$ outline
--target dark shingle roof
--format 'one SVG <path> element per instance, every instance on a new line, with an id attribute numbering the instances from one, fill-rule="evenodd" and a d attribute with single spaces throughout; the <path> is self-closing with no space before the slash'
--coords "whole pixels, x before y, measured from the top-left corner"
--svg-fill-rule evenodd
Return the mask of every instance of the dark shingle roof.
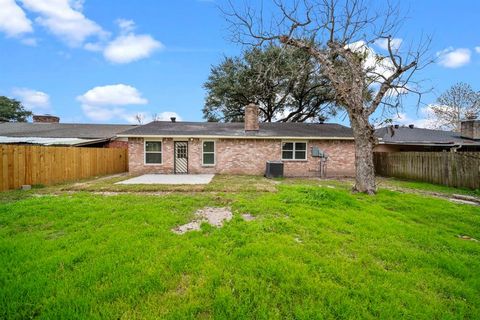
<path id="1" fill-rule="evenodd" d="M 456 145 L 460 144 L 465 145 L 480 145 L 480 141 L 464 138 L 461 137 L 460 133 L 449 131 L 434 130 L 430 129 L 418 128 L 400 127 L 396 128 L 392 126 L 376 129 L 376 137 L 380 138 L 383 143 L 388 144 L 416 144 L 420 145 L 429 144 L 435 144 Z"/>
<path id="2" fill-rule="evenodd" d="M 351 129 L 347 127 L 337 124 L 326 123 L 322 124 L 306 123 L 261 123 L 259 131 L 246 133 L 244 129 L 244 123 L 195 122 L 177 122 L 155 121 L 150 123 L 121 133 L 120 136 L 193 136 L 216 136 L 237 138 L 256 137 L 260 138 L 265 137 L 281 138 L 279 137 L 292 137 L 339 138 L 352 139 L 353 137 Z"/>
<path id="3" fill-rule="evenodd" d="M 6 122 L 4 123 L 0 123 L 0 136 L 17 137 L 34 137 L 57 138 L 73 138 L 96 139 L 107 139 L 115 137 L 119 133 L 126 130 L 137 127 L 135 125 L 89 124 L 50 123 L 20 123 Z"/>

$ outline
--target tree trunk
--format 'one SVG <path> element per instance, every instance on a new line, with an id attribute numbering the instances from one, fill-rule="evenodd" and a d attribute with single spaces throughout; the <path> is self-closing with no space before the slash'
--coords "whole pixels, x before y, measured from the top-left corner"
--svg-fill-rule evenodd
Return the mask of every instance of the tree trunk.
<path id="1" fill-rule="evenodd" d="M 364 114 L 364 110 L 357 112 L 349 112 L 350 121 L 355 141 L 355 162 L 356 172 L 355 185 L 352 190 L 355 192 L 360 192 L 370 194 L 375 194 L 376 192 L 375 174 L 373 158 L 373 151 L 376 141 L 373 128 L 368 121 L 368 115 Z"/>

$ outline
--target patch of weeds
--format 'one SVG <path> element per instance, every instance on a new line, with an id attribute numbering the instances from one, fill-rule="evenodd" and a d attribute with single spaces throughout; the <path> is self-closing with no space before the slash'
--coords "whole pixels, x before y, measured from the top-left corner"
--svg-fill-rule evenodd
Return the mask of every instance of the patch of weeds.
<path id="1" fill-rule="evenodd" d="M 281 199 L 285 204 L 296 204 L 305 206 L 322 207 L 327 207 L 332 208 L 339 207 L 358 208 L 358 203 L 354 196 L 342 190 L 327 190 L 326 188 L 322 188 L 309 186 L 301 186 L 303 187 L 291 188 L 285 187 L 286 189 L 284 195 Z"/>

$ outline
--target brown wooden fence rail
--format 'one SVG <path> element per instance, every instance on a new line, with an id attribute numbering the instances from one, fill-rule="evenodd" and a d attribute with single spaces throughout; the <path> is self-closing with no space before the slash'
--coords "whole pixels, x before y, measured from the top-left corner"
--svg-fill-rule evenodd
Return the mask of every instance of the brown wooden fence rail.
<path id="1" fill-rule="evenodd" d="M 462 187 L 476 189 L 480 189 L 480 153 L 470 152 L 394 152 L 390 153 L 382 152 L 375 152 L 374 158 L 376 173 L 382 176 L 402 178 L 422 181 L 456 187 Z"/>
<path id="2" fill-rule="evenodd" d="M 125 172 L 128 168 L 127 150 L 118 148 L 86 148 L 64 147 L 25 146 L 11 145 L 0 145 L 0 191 L 20 188 L 23 184 L 32 185 L 39 184 L 48 185 L 61 182 L 82 179 L 102 175 Z"/>

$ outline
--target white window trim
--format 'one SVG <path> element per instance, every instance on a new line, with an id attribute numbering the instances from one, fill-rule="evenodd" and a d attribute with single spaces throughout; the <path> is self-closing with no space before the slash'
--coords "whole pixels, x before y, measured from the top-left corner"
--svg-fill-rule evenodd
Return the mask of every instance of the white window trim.
<path id="1" fill-rule="evenodd" d="M 202 152 L 201 156 L 202 160 L 202 166 L 207 167 L 211 167 L 216 165 L 216 141 L 214 140 L 202 140 Z M 214 146 L 214 151 L 212 152 L 206 152 L 209 154 L 213 153 L 214 157 L 214 161 L 213 164 L 205 164 L 204 161 L 204 145 L 203 147 L 204 142 L 213 142 Z"/>
<path id="2" fill-rule="evenodd" d="M 281 149 L 282 161 L 308 161 L 308 141 L 298 140 L 284 140 L 286 141 L 281 141 Z M 296 151 L 295 147 L 295 143 L 305 143 L 305 158 L 303 159 L 295 159 L 295 151 Z M 287 151 L 292 151 L 293 153 L 293 159 L 284 159 L 283 156 L 283 147 L 284 143 L 293 143 L 293 150 L 284 150 Z M 304 150 L 300 150 L 298 151 L 302 151 Z"/>
<path id="3" fill-rule="evenodd" d="M 144 139 L 144 165 L 149 166 L 155 166 L 162 165 L 164 160 L 163 153 L 164 142 L 163 139 L 156 139 L 152 138 L 150 139 Z M 162 161 L 159 163 L 147 163 L 146 160 L 147 151 L 146 148 L 146 143 L 149 142 L 161 142 L 161 151 L 148 151 L 148 153 L 161 153 L 162 156 L 161 157 Z"/>

